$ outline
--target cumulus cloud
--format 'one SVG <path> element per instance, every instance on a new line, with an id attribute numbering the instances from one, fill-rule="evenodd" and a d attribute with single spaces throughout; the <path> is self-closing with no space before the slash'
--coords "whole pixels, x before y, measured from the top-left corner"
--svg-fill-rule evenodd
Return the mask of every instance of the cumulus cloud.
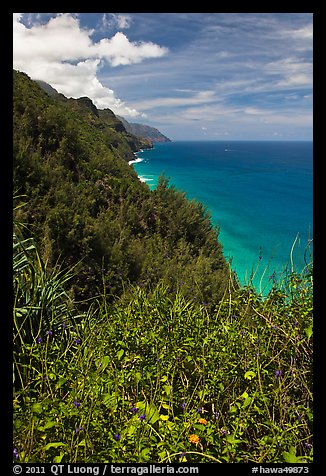
<path id="1" fill-rule="evenodd" d="M 68 13 L 60 14 L 52 18 L 45 24 L 38 23 L 27 28 L 22 21 L 23 15 L 19 13 L 13 13 L 13 64 L 14 68 L 27 73 L 34 79 L 40 79 L 48 82 L 61 93 L 73 97 L 89 96 L 97 106 L 102 108 L 107 107 L 111 108 L 118 114 L 130 116 L 141 115 L 138 111 L 129 107 L 121 100 L 116 97 L 114 91 L 102 85 L 97 78 L 98 69 L 106 62 L 113 67 L 141 62 L 147 59 L 161 57 L 169 51 L 165 48 L 150 42 L 130 42 L 123 32 L 118 32 L 111 38 L 104 38 L 97 42 L 92 41 L 91 37 L 93 30 L 81 28 L 78 18 Z M 120 16 L 117 21 L 126 28 L 129 21 L 127 17 Z"/>

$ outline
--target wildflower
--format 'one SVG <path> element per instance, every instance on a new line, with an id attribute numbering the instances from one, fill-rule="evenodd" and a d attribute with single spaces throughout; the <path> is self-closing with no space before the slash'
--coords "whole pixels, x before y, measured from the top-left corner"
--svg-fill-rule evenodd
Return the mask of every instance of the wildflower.
<path id="1" fill-rule="evenodd" d="M 78 337 L 75 341 L 76 344 L 79 345 L 81 344 L 81 339 L 79 338 Z"/>
<path id="2" fill-rule="evenodd" d="M 38 344 L 42 343 L 43 339 L 40 337 L 39 336 L 36 340 L 36 341 Z"/>
<path id="3" fill-rule="evenodd" d="M 131 408 L 131 412 L 134 414 L 136 414 L 138 412 L 138 408 L 137 407 L 133 405 Z"/>
<path id="4" fill-rule="evenodd" d="M 48 336 L 52 336 L 53 334 L 54 333 L 50 330 L 46 332 Z"/>
<path id="5" fill-rule="evenodd" d="M 64 323 L 62 323 L 62 328 L 65 329 L 67 328 L 67 325 Z"/>
<path id="6" fill-rule="evenodd" d="M 213 414 L 215 419 L 217 420 L 219 418 L 220 414 L 220 413 L 215 411 Z"/>
<path id="7" fill-rule="evenodd" d="M 198 435 L 194 434 L 190 435 L 189 439 L 190 443 L 195 444 L 196 444 L 200 442 L 200 439 Z"/>
<path id="8" fill-rule="evenodd" d="M 244 329 L 240 331 L 241 336 L 242 335 L 245 335 L 246 333 L 246 329 L 245 331 Z"/>
<path id="9" fill-rule="evenodd" d="M 14 448 L 13 451 L 13 455 L 15 459 L 18 459 L 19 455 L 17 448 Z"/>
<path id="10" fill-rule="evenodd" d="M 184 411 L 186 406 L 186 402 L 184 402 L 181 404 L 181 408 L 183 412 Z"/>
<path id="11" fill-rule="evenodd" d="M 229 433 L 228 432 L 226 429 L 222 428 L 220 431 L 223 436 L 224 436 Z"/>
<path id="12" fill-rule="evenodd" d="M 282 378 L 282 371 L 280 370 L 276 370 L 275 375 L 275 379 Z"/>
<path id="13" fill-rule="evenodd" d="M 81 426 L 80 426 L 76 428 L 75 433 L 78 434 L 79 432 L 84 430 L 85 429 Z"/>
<path id="14" fill-rule="evenodd" d="M 143 414 L 139 416 L 139 420 L 141 421 L 145 420 L 146 416 L 145 412 L 144 414 Z"/>
<path id="15" fill-rule="evenodd" d="M 202 413 L 203 412 L 203 408 L 202 407 L 198 407 L 197 410 L 198 413 Z"/>
<path id="16" fill-rule="evenodd" d="M 198 421 L 198 423 L 205 425 L 207 424 L 207 420 L 203 418 L 200 418 Z"/>
<path id="17" fill-rule="evenodd" d="M 78 408 L 81 404 L 81 403 L 75 400 L 73 403 L 76 408 Z"/>
<path id="18" fill-rule="evenodd" d="M 116 441 L 120 441 L 121 437 L 122 436 L 118 433 L 115 433 L 113 436 L 113 437 Z"/>

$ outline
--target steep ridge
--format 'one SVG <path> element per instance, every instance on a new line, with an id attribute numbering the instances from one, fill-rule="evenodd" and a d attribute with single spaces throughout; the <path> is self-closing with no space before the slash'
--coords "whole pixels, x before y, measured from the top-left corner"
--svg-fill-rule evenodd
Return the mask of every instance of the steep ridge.
<path id="1" fill-rule="evenodd" d="M 156 190 L 152 192 L 139 179 L 133 168 L 127 163 L 143 142 L 124 131 L 111 110 L 99 111 L 88 98 L 68 99 L 61 95 L 51 97 L 24 73 L 14 72 L 14 192 L 21 197 L 17 204 L 27 203 L 16 209 L 15 220 L 29 224 L 24 233 L 35 236 L 44 259 L 53 267 L 58 260 L 68 267 L 73 267 L 76 274 L 71 292 L 81 300 L 102 291 L 104 286 L 111 295 L 121 293 L 125 282 L 141 282 L 145 287 L 162 280 L 173 289 L 187 282 L 182 291 L 205 302 L 217 302 L 224 290 L 230 274 L 218 238 L 218 232 L 211 223 L 209 215 L 201 203 L 186 200 L 185 195 L 168 186 L 167 180 L 162 178 Z"/>

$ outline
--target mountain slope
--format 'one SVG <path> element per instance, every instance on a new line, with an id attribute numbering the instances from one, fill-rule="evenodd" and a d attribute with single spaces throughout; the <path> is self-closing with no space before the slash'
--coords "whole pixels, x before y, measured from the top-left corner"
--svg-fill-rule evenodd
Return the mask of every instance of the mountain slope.
<path id="1" fill-rule="evenodd" d="M 126 128 L 121 119 L 117 116 L 108 108 L 102 110 L 97 108 L 88 97 L 81 97 L 77 99 L 70 98 L 66 98 L 63 94 L 59 94 L 58 91 L 49 84 L 40 80 L 36 81 L 43 90 L 50 96 L 67 103 L 75 110 L 84 115 L 91 114 L 95 116 L 99 119 L 98 127 L 103 129 L 107 127 L 113 128 L 117 132 L 123 133 L 127 140 L 131 148 L 134 152 L 140 149 L 148 148 L 152 148 L 152 141 L 144 135 L 134 134 L 131 130 Z"/>
<path id="2" fill-rule="evenodd" d="M 183 288 L 183 292 L 206 302 L 217 301 L 224 292 L 229 273 L 218 238 L 218 234 L 202 204 L 186 200 L 184 195 L 170 187 L 163 178 L 154 193 L 139 180 L 132 166 L 128 166 L 128 160 L 133 156 L 133 149 L 139 146 L 138 139 L 108 124 L 109 116 L 116 121 L 110 112 L 99 112 L 87 97 L 77 100 L 60 97 L 50 97 L 24 73 L 14 72 L 14 191 L 19 195 L 18 204 L 27 203 L 15 211 L 15 219 L 27 223 L 31 234 L 35 237 L 40 248 L 43 259 L 53 266 L 59 260 L 69 267 L 74 267 L 76 278 L 71 292 L 81 300 L 105 289 L 111 295 L 121 293 L 125 282 L 141 282 L 146 288 L 162 280 L 172 289 L 179 289 L 180 283 L 188 283 Z"/>
<path id="3" fill-rule="evenodd" d="M 171 142 L 171 140 L 162 134 L 159 130 L 155 128 L 150 126 L 137 123 L 132 123 L 128 122 L 125 118 L 118 116 L 127 131 L 132 134 L 138 137 L 143 137 L 150 140 L 152 142 Z"/>

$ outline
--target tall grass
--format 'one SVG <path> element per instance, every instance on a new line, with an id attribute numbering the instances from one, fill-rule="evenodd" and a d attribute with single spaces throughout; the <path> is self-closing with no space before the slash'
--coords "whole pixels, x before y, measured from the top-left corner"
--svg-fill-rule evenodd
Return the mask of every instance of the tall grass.
<path id="1" fill-rule="evenodd" d="M 139 286 L 125 285 L 125 294 L 110 304 L 105 294 L 89 303 L 88 311 L 82 316 L 74 315 L 64 290 L 69 274 L 58 269 L 49 273 L 31 240 L 24 240 L 16 234 L 14 248 L 14 362 L 16 375 L 14 397 L 14 458 L 26 462 L 292 462 L 312 462 L 312 266 L 310 262 L 300 275 L 291 269 L 264 299 L 249 286 L 234 290 L 231 284 L 214 310 L 184 296 L 180 287 L 173 294 L 167 285 L 159 284 L 150 292 Z"/>

